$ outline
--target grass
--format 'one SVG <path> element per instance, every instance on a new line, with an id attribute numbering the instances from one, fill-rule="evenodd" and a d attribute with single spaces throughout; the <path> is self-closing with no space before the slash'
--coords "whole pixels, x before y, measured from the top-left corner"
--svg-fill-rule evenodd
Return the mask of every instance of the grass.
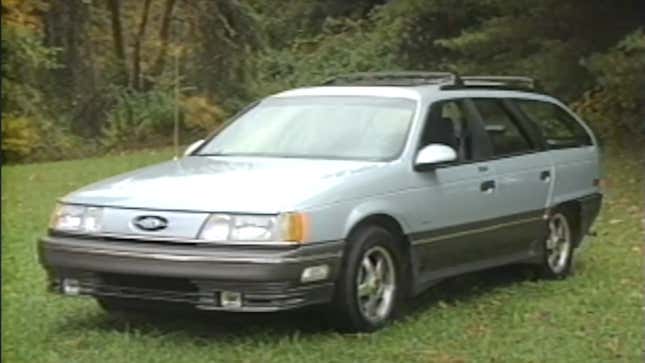
<path id="1" fill-rule="evenodd" d="M 644 337 L 642 204 L 644 199 L 642 152 L 616 151 L 607 156 L 605 168 L 608 179 L 605 205 L 595 227 L 598 235 L 589 249 L 577 259 L 574 276 L 564 281 L 533 280 L 529 269 L 516 267 L 497 269 L 451 279 L 436 286 L 409 305 L 403 319 L 384 330 L 368 335 L 342 335 L 329 330 L 313 310 L 263 315 L 206 314 L 126 318 L 108 316 L 90 299 L 61 297 L 45 292 L 45 274 L 37 262 L 35 241 L 45 230 L 48 217 L 56 198 L 89 182 L 169 158 L 170 152 L 147 152 L 74 161 L 4 167 L 2 171 L 2 353 L 5 362 L 226 362 L 391 362 L 641 362 Z"/>

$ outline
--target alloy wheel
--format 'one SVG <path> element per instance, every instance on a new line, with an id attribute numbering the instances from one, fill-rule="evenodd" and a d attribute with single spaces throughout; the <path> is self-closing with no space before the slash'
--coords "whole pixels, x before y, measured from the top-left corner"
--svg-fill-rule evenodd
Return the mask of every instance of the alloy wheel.
<path id="1" fill-rule="evenodd" d="M 567 267 L 568 261 L 572 250 L 571 235 L 570 227 L 566 217 L 562 213 L 557 213 L 550 218 L 548 224 L 549 231 L 546 243 L 547 262 L 549 267 L 553 273 L 558 274 L 562 273 Z"/>
<path id="2" fill-rule="evenodd" d="M 367 250 L 363 255 L 357 276 L 356 283 L 356 290 L 359 309 L 364 318 L 373 323 L 379 323 L 387 318 L 392 308 L 394 302 L 396 290 L 396 272 L 391 254 L 384 247 L 376 246 Z"/>

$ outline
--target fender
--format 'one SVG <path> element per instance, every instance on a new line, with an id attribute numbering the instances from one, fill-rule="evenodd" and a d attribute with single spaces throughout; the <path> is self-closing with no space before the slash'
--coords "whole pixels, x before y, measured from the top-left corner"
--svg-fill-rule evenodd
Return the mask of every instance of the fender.
<path id="1" fill-rule="evenodd" d="M 404 220 L 402 211 L 400 205 L 381 199 L 371 200 L 359 204 L 351 210 L 346 220 L 343 231 L 343 235 L 346 237 L 356 225 L 369 216 L 378 215 L 384 215 L 392 217 L 400 225 L 403 232 L 405 234 L 409 233 L 409 227 Z"/>

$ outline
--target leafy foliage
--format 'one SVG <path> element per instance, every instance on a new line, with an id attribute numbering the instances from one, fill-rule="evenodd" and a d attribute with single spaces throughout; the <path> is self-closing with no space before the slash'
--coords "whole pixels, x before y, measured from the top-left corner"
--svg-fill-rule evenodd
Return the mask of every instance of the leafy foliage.
<path id="1" fill-rule="evenodd" d="M 174 97 L 173 93 L 166 90 L 156 90 L 145 92 L 139 92 L 128 89 L 115 89 L 117 103 L 107 116 L 107 120 L 103 130 L 103 144 L 110 149 L 123 145 L 145 144 L 155 140 L 155 138 L 170 136 L 173 130 L 175 109 Z"/>
<path id="2" fill-rule="evenodd" d="M 43 126 L 47 123 L 46 102 L 40 86 L 41 77 L 44 72 L 59 67 L 54 58 L 58 49 L 43 47 L 39 37 L 39 32 L 42 25 L 36 13 L 46 8 L 43 2 L 34 2 L 7 1 L 3 0 L 2 34 L 2 109 L 3 113 L 2 128 L 2 148 L 3 160 L 22 160 L 29 159 L 33 152 L 43 145 Z"/>
<path id="3" fill-rule="evenodd" d="M 170 143 L 175 104 L 172 88 L 179 81 L 181 93 L 178 98 L 182 132 L 188 132 L 191 137 L 212 127 L 253 100 L 290 87 L 315 85 L 334 75 L 359 71 L 410 70 L 448 70 L 468 74 L 526 75 L 539 79 L 547 91 L 575 105 L 607 139 L 633 140 L 643 116 L 639 106 L 643 101 L 642 68 L 642 20 L 645 16 L 645 1 L 625 0 L 609 2 L 602 0 L 516 0 L 356 0 L 288 0 L 278 3 L 265 0 L 125 1 L 3 0 L 2 110 L 6 116 L 31 120 L 11 126 L 33 124 L 35 130 L 54 129 L 66 140 L 88 138 L 94 152 Z M 20 161 L 37 157 L 35 146 L 27 159 L 24 153 L 6 152 L 5 161 Z M 59 158 L 74 155 L 73 150 L 41 154 L 46 158 Z M 36 134 L 31 131 L 13 132 L 14 136 Z"/>
<path id="4" fill-rule="evenodd" d="M 43 95 L 40 89 L 41 76 L 47 71 L 59 67 L 55 60 L 57 49 L 43 46 L 39 34 L 40 24 L 37 17 L 31 14 L 44 6 L 39 2 L 33 4 L 17 1 L 3 1 L 2 33 L 2 51 L 3 55 L 2 68 L 2 108 L 4 113 L 27 115 L 41 115 L 44 105 Z"/>
<path id="5" fill-rule="evenodd" d="M 183 133 L 208 132 L 218 125 L 222 123 L 226 114 L 221 108 L 211 102 L 208 97 L 201 95 L 194 95 L 190 96 L 178 95 L 178 101 L 176 105 L 174 90 L 169 88 L 162 89 L 160 88 L 144 92 L 138 92 L 128 88 L 116 88 L 112 91 L 117 102 L 110 110 L 103 128 L 101 141 L 103 146 L 110 150 L 118 149 L 124 145 L 135 145 L 139 148 L 157 145 L 171 138 L 174 127 L 175 114 L 177 111 L 178 125 Z"/>
<path id="6" fill-rule="evenodd" d="M 206 96 L 188 96 L 181 99 L 180 105 L 184 119 L 185 125 L 189 128 L 195 128 L 202 132 L 208 132 L 223 122 L 226 115 L 224 111 L 219 107 L 211 102 Z"/>
<path id="7" fill-rule="evenodd" d="M 637 6 L 635 1 L 612 2 L 581 0 L 560 1 L 556 0 L 535 1 L 525 0 L 514 1 L 492 0 L 479 5 L 478 13 L 486 15 L 478 24 L 466 25 L 460 35 L 438 39 L 434 42 L 456 53 L 449 59 L 464 73 L 505 74 L 516 74 L 532 76 L 540 80 L 547 90 L 568 100 L 572 100 L 593 85 L 594 79 L 579 61 L 595 52 L 602 51 L 616 42 L 628 31 L 639 25 L 645 12 L 642 5 Z M 602 12 L 602 17 L 592 16 Z"/>
<path id="8" fill-rule="evenodd" d="M 41 136 L 39 131 L 32 121 L 24 116 L 18 117 L 5 116 L 2 123 L 2 145 L 3 157 L 14 160 L 26 158 L 30 153 L 41 141 Z"/>
<path id="9" fill-rule="evenodd" d="M 645 34 L 641 28 L 628 35 L 615 46 L 606 52 L 595 54 L 584 60 L 584 64 L 597 80 L 597 85 L 592 89 L 586 92 L 580 100 L 574 104 L 576 110 L 589 119 L 601 134 L 619 141 L 625 135 L 639 135 L 645 131 Z"/>
<path id="10" fill-rule="evenodd" d="M 292 87 L 317 84 L 334 75 L 351 72 L 387 68 L 391 64 L 387 50 L 387 44 L 380 48 L 367 46 L 375 41 L 375 37 L 367 31 L 365 23 L 360 21 L 346 20 L 327 20 L 324 25 L 321 34 L 309 38 L 296 40 L 287 49 L 269 50 L 259 55 L 257 59 L 258 75 L 253 82 L 259 85 L 256 89 L 265 94 Z"/>

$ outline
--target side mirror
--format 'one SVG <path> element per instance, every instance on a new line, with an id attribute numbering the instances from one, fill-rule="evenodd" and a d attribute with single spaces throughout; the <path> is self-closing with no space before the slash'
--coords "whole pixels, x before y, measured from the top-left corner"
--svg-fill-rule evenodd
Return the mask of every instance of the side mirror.
<path id="1" fill-rule="evenodd" d="M 183 154 L 183 156 L 188 156 L 203 144 L 205 140 L 204 139 L 200 139 L 189 145 L 186 149 Z"/>
<path id="2" fill-rule="evenodd" d="M 442 144 L 431 144 L 422 148 L 418 153 L 416 158 L 414 167 L 416 171 L 430 170 L 440 164 L 450 162 L 457 160 L 457 153 L 452 147 Z"/>

